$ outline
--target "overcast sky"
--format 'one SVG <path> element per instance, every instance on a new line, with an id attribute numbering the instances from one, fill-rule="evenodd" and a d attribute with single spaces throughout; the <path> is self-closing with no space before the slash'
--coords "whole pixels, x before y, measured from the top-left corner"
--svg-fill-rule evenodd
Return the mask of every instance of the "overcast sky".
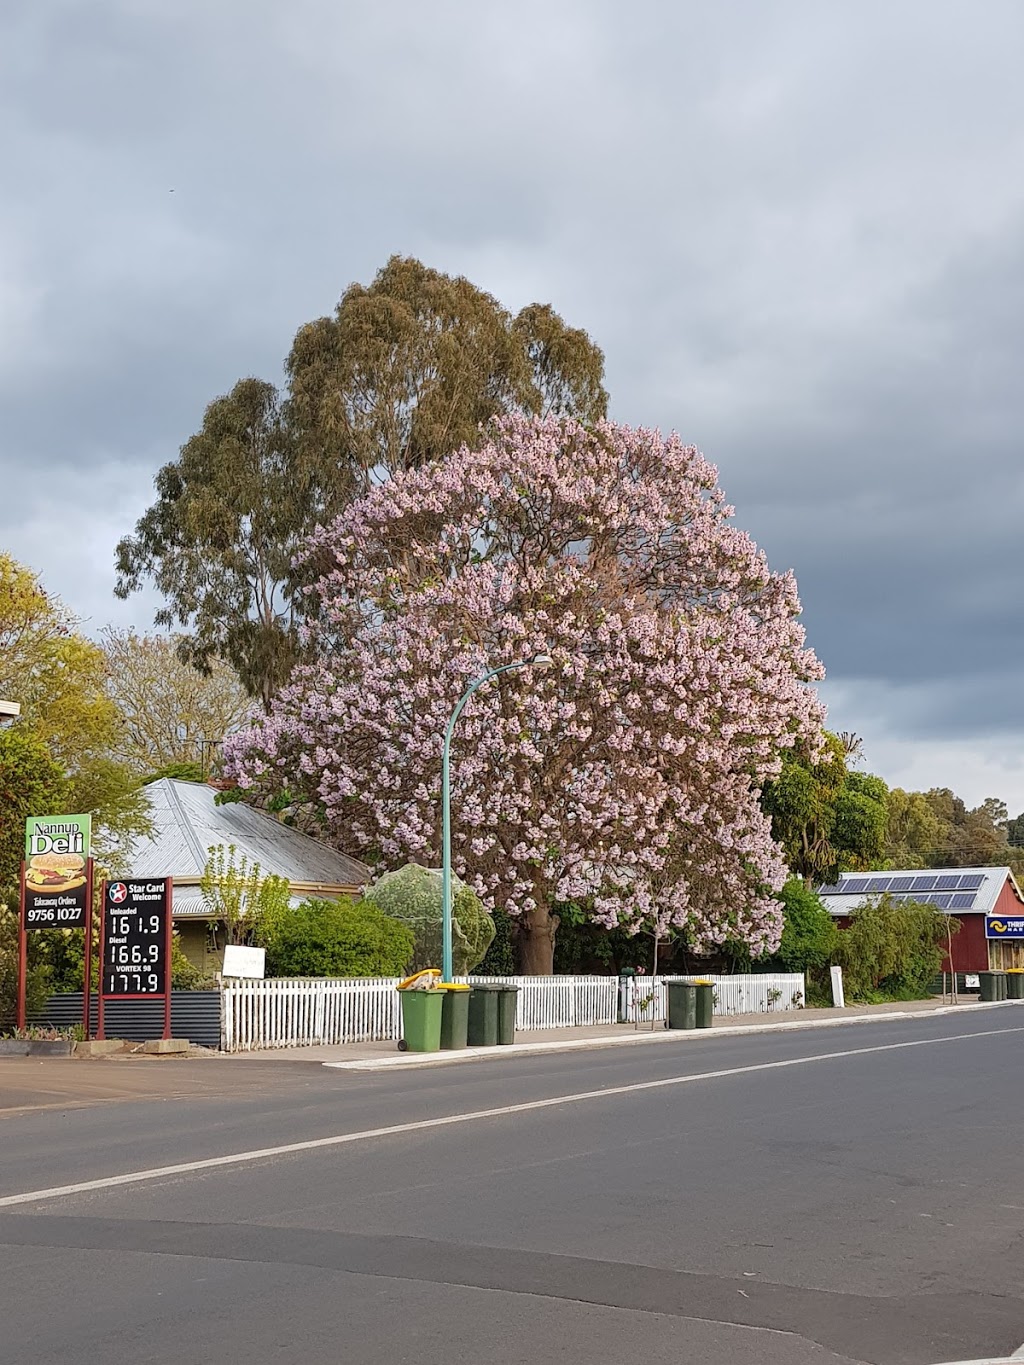
<path id="1" fill-rule="evenodd" d="M 113 547 L 151 501 L 153 475 L 199 425 L 205 403 L 248 373 L 276 380 L 296 327 L 329 311 L 350 281 L 368 281 L 393 251 L 468 277 L 513 308 L 546 300 L 604 347 L 614 418 L 676 429 L 718 465 L 728 497 L 776 567 L 796 569 L 811 642 L 827 666 L 831 725 L 863 735 L 868 767 L 900 786 L 950 785 L 973 804 L 991 793 L 1024 811 L 1024 596 L 1019 565 L 1024 506 L 1022 342 L 1024 338 L 1024 8 L 1018 0 L 578 0 L 364 0 L 6 0 L 0 8 L 0 544 L 37 570 L 95 630 L 109 621 L 148 625 L 153 599 L 114 600 Z"/>

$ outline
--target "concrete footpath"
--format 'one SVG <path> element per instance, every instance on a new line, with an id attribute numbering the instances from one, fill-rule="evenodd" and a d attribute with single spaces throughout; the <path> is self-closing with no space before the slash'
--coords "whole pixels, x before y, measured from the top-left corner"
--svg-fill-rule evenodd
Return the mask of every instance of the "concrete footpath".
<path id="1" fill-rule="evenodd" d="M 333 1068 L 363 1071 L 443 1065 L 485 1059 L 496 1061 L 511 1057 L 599 1048 L 639 1046 L 678 1046 L 713 1037 L 840 1026 L 1012 1007 L 1023 1002 L 979 1003 L 974 996 L 954 1006 L 935 998 L 929 1000 L 834 1008 L 792 1010 L 773 1015 L 763 1013 L 716 1017 L 712 1030 L 666 1030 L 660 1021 L 656 1026 L 624 1024 L 578 1028 L 567 1028 L 519 1033 L 515 1045 L 493 1048 L 470 1048 L 453 1052 L 418 1054 L 399 1051 L 393 1041 L 285 1048 L 230 1054 L 232 1060 L 271 1062 L 317 1062 Z"/>

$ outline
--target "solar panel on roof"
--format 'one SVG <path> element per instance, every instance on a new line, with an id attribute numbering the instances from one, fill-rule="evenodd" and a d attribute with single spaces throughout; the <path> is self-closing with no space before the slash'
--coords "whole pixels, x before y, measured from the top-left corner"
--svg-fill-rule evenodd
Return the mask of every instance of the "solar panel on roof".
<path id="1" fill-rule="evenodd" d="M 818 895 L 829 895 L 838 894 L 840 890 L 840 884 L 836 883 L 820 885 L 818 891 Z"/>
<path id="2" fill-rule="evenodd" d="M 981 887 L 985 879 L 983 874 L 977 874 L 974 873 L 961 876 L 959 880 L 959 890 L 976 890 Z"/>
<path id="3" fill-rule="evenodd" d="M 938 878 L 936 882 L 936 890 L 941 891 L 955 891 L 958 887 L 960 878 L 960 874 L 954 874 L 950 875 L 943 875 Z"/>
<path id="4" fill-rule="evenodd" d="M 871 894 L 884 892 L 888 890 L 892 879 L 889 877 L 876 877 L 869 880 L 865 888 L 866 892 Z"/>
<path id="5" fill-rule="evenodd" d="M 911 890 L 914 878 L 910 876 L 893 878 L 890 887 L 890 892 L 905 892 Z"/>
<path id="6" fill-rule="evenodd" d="M 929 877 L 916 877 L 913 882 L 912 889 L 915 893 L 920 892 L 926 892 L 934 890 L 935 885 L 937 878 L 933 876 Z"/>
<path id="7" fill-rule="evenodd" d="M 973 908 L 977 896 L 972 893 L 959 892 L 952 896 L 950 908 L 955 910 L 960 909 L 965 910 Z"/>
<path id="8" fill-rule="evenodd" d="M 901 894 L 891 895 L 891 899 L 894 904 L 902 904 L 909 898 L 906 896 Z"/>
<path id="9" fill-rule="evenodd" d="M 945 910 L 949 910 L 952 896 L 944 894 L 933 895 L 930 899 L 930 903 L 940 909 Z"/>

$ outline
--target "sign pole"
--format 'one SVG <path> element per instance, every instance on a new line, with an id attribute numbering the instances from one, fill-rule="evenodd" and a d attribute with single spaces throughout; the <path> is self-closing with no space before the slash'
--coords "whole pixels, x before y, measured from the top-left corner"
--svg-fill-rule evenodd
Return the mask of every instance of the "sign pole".
<path id="1" fill-rule="evenodd" d="M 25 923 L 25 913 L 26 891 L 25 886 L 26 864 L 23 860 L 20 866 L 19 912 L 18 931 L 18 974 L 16 1022 L 18 1030 L 23 1031 L 26 1027 L 27 957 L 27 933 Z"/>
<path id="2" fill-rule="evenodd" d="M 168 876 L 166 884 L 165 913 L 166 923 L 165 960 L 165 972 L 164 1019 L 163 1038 L 168 1041 L 172 1036 L 171 1012 L 172 1002 L 172 966 L 173 932 L 172 914 L 173 900 L 173 879 Z"/>
<path id="3" fill-rule="evenodd" d="M 97 985 L 97 1040 L 105 1040 L 105 1011 L 104 976 L 106 965 L 105 961 L 104 946 L 106 942 L 106 906 L 108 881 L 104 880 L 100 882 L 100 925 L 99 938 L 100 948 L 99 979 Z"/>
<path id="4" fill-rule="evenodd" d="M 85 931 L 85 953 L 83 971 L 83 1031 L 86 1042 L 90 1039 L 91 1015 L 92 959 L 93 933 L 93 859 L 89 857 L 86 866 L 86 908 Z"/>

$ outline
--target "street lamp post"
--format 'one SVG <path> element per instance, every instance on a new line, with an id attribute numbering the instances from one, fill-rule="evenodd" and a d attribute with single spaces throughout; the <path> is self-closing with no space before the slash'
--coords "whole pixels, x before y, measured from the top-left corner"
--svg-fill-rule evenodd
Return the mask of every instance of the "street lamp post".
<path id="1" fill-rule="evenodd" d="M 446 728 L 442 754 L 442 981 L 451 982 L 453 978 L 453 938 L 452 915 L 451 862 L 450 768 L 450 747 L 455 725 L 467 701 L 487 681 L 510 670 L 525 667 L 548 668 L 552 661 L 549 655 L 539 654 L 530 659 L 518 661 L 490 670 L 470 685 L 454 708 Z"/>

